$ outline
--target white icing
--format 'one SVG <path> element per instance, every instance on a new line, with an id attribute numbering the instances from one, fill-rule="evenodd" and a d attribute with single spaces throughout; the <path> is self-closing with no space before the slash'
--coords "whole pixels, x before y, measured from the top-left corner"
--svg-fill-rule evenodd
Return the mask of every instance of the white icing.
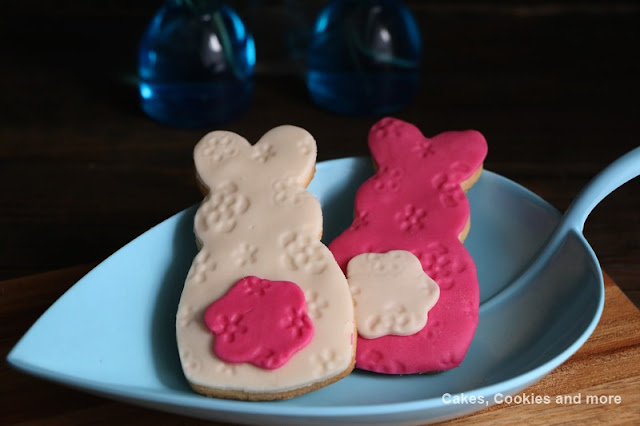
<path id="1" fill-rule="evenodd" d="M 409 251 L 395 250 L 384 253 L 366 253 L 356 256 L 348 263 L 347 272 L 348 283 L 354 299 L 358 334 L 362 337 L 371 339 L 387 335 L 407 336 L 418 332 L 426 325 L 429 311 L 437 302 L 440 292 L 438 285 L 423 271 L 420 261 Z"/>
<path id="2" fill-rule="evenodd" d="M 283 392 L 327 380 L 348 369 L 354 356 L 355 345 L 353 304 L 346 279 L 328 248 L 319 242 L 322 229 L 322 215 L 319 202 L 304 187 L 315 169 L 316 145 L 311 135 L 303 129 L 291 126 L 282 126 L 271 130 L 252 147 L 244 138 L 231 132 L 217 131 L 207 134 L 194 148 L 194 160 L 200 181 L 211 191 L 195 215 L 194 230 L 202 248 L 194 260 L 181 297 L 176 321 L 178 346 L 185 375 L 191 383 L 211 388 L 252 392 Z M 274 370 L 262 369 L 247 363 L 227 364 L 215 357 L 212 347 L 215 336 L 205 327 L 203 313 L 211 303 L 224 295 L 235 282 L 249 274 L 271 280 L 291 281 L 300 286 L 307 297 L 307 309 L 314 324 L 314 335 L 310 343 L 296 354 L 283 366 Z"/>

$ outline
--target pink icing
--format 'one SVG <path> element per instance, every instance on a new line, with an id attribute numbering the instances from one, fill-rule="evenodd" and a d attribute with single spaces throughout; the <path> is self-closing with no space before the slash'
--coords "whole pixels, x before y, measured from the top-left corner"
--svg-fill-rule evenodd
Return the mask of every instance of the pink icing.
<path id="1" fill-rule="evenodd" d="M 314 333 L 312 322 L 306 312 L 305 296 L 299 286 L 289 281 L 272 281 L 253 276 L 249 276 L 240 280 L 221 298 L 212 303 L 205 311 L 204 320 L 206 325 L 215 335 L 213 350 L 217 357 L 226 362 L 235 363 L 247 362 L 265 369 L 276 369 L 282 366 L 297 352 L 310 342 Z"/>
<path id="2" fill-rule="evenodd" d="M 479 291 L 475 266 L 467 251 L 458 239 L 469 217 L 469 204 L 460 184 L 480 168 L 487 152 L 487 145 L 483 136 L 477 131 L 450 131 L 426 139 L 414 125 L 392 118 L 385 118 L 374 125 L 369 134 L 369 147 L 379 171 L 359 188 L 355 201 L 355 218 L 353 224 L 331 243 L 329 247 L 344 272 L 350 259 L 361 253 L 372 252 L 384 253 L 394 249 L 411 251 L 421 262 L 423 269 L 440 287 L 440 299 L 430 311 L 428 323 L 421 331 L 409 336 L 384 336 L 372 339 L 357 338 L 356 368 L 391 374 L 404 374 L 447 370 L 458 366 L 462 361 L 474 335 L 478 319 Z"/>

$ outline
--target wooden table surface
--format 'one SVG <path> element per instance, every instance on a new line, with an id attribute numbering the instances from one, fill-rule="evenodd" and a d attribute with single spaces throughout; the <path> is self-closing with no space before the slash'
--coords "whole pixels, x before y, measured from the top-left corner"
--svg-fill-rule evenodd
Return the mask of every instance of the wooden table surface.
<path id="1" fill-rule="evenodd" d="M 0 273 L 1 353 L 2 357 L 46 307 L 89 268 L 138 235 L 173 214 L 202 200 L 194 181 L 191 148 L 208 129 L 193 130 L 173 129 L 151 121 L 139 109 L 135 86 L 136 43 L 159 1 L 113 2 L 13 2 L 0 16 Z M 420 89 L 416 101 L 394 115 L 417 124 L 427 136 L 446 130 L 476 128 L 486 136 L 490 147 L 485 167 L 527 187 L 563 211 L 589 179 L 620 155 L 639 145 L 640 101 L 640 7 L 634 2 L 549 3 L 417 1 L 407 1 L 422 28 L 425 57 Z M 259 67 L 253 104 L 247 113 L 222 127 L 254 140 L 273 126 L 288 123 L 307 128 L 318 141 L 319 160 L 366 154 L 366 134 L 376 117 L 356 118 L 331 114 L 311 104 L 300 76 L 274 71 L 260 54 L 261 39 L 257 39 Z M 612 328 L 601 325 L 596 352 L 607 358 L 605 365 L 581 352 L 554 373 L 564 387 L 548 381 L 537 392 L 631 393 L 616 410 L 638 414 L 638 376 L 624 379 L 638 362 L 638 320 L 630 302 L 608 308 L 620 324 Z M 603 267 L 622 291 L 609 285 L 606 296 L 624 302 L 623 293 L 640 307 L 640 179 L 635 179 L 604 200 L 589 217 L 584 231 Z M 0 421 L 7 414 L 11 422 L 71 424 L 93 421 L 93 415 L 106 415 L 109 420 L 132 424 L 140 417 L 152 420 L 165 419 L 156 414 L 77 393 L 15 373 L 2 364 L 0 387 Z M 592 413 L 601 408 L 582 405 L 575 407 L 522 407 L 536 415 L 549 411 L 562 417 L 568 410 Z M 519 407 L 508 406 L 475 416 L 474 420 L 507 421 Z M 249 1 L 229 1 L 245 11 Z M 633 319 L 625 327 L 620 308 Z M 38 397 L 37 409 L 30 404 L 32 394 Z M 24 298 L 19 295 L 18 285 L 24 286 Z"/>
<path id="2" fill-rule="evenodd" d="M 594 332 L 585 344 L 568 360 L 536 384 L 519 394 L 523 399 L 504 402 L 467 417 L 451 421 L 452 424 L 512 424 L 517 421 L 522 424 L 547 424 L 562 423 L 585 424 L 596 422 L 600 424 L 636 424 L 640 416 L 640 336 L 640 312 L 611 280 L 605 274 L 605 303 L 602 316 Z M 89 395 L 26 375 L 3 364 L 0 368 L 0 384 L 2 391 L 0 402 L 0 420 L 2 424 L 61 425 L 87 424 L 102 425 L 120 424 L 125 425 L 203 425 L 212 423 L 141 408 Z M 0 289 L 5 305 L 0 311 L 0 353 L 4 357 L 37 316 L 94 265 L 82 265 L 76 267 L 0 282 Z M 549 398 L 548 404 L 534 402 L 536 398 Z M 564 399 L 562 403 L 555 400 L 559 397 Z"/>

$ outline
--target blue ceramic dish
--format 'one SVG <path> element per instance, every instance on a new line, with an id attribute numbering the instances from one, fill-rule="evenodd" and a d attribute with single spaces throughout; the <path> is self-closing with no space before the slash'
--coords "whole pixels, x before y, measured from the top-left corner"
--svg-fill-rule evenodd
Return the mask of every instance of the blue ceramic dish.
<path id="1" fill-rule="evenodd" d="M 461 367 L 434 375 L 387 376 L 357 371 L 331 386 L 291 400 L 264 403 L 211 399 L 192 393 L 182 374 L 175 341 L 175 314 L 184 280 L 196 250 L 192 228 L 195 206 L 178 213 L 129 243 L 86 275 L 44 313 L 9 354 L 8 361 L 18 369 L 40 377 L 114 399 L 189 416 L 240 423 L 281 424 L 417 424 L 453 418 L 476 411 L 500 401 L 501 396 L 510 395 L 527 388 L 566 360 L 583 344 L 595 328 L 602 310 L 604 297 L 601 271 L 595 256 L 580 232 L 568 231 L 560 243 L 560 247 L 544 258 L 544 267 L 524 285 L 516 279 L 539 253 L 560 221 L 560 213 L 536 195 L 513 182 L 487 170 L 468 194 L 471 207 L 471 231 L 465 243 L 476 263 L 481 289 L 480 319 L 476 335 Z M 351 223 L 355 189 L 373 172 L 368 158 L 347 158 L 318 164 L 316 175 L 308 189 L 322 201 L 326 243 Z"/>

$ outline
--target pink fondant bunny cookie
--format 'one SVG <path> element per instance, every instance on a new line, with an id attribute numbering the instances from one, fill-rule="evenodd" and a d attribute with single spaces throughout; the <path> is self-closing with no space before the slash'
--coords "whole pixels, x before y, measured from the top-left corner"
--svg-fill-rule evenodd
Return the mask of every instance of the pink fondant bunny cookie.
<path id="1" fill-rule="evenodd" d="M 303 129 L 292 126 L 281 126 L 269 131 L 253 147 L 240 135 L 219 130 L 208 134 L 194 148 L 194 159 L 200 183 L 205 187 L 207 194 L 195 216 L 194 229 L 200 249 L 187 276 L 177 313 L 177 341 L 184 374 L 194 390 L 209 396 L 250 400 L 267 400 L 291 397 L 322 387 L 347 375 L 353 368 L 355 360 L 355 327 L 353 303 L 346 279 L 331 253 L 319 240 L 322 230 L 321 204 L 305 189 L 315 170 L 316 144 L 311 135 Z"/>
<path id="2" fill-rule="evenodd" d="M 355 218 L 352 225 L 330 244 L 330 249 L 347 275 L 355 303 L 358 332 L 356 368 L 391 374 L 419 373 L 447 370 L 457 366 L 462 362 L 476 329 L 478 318 L 479 294 L 475 265 L 462 243 L 469 228 L 469 205 L 464 192 L 479 178 L 487 151 L 487 145 L 482 135 L 475 131 L 446 132 L 428 139 L 413 125 L 396 119 L 386 118 L 374 125 L 369 134 L 369 146 L 378 171 L 359 188 L 355 201 Z"/>

